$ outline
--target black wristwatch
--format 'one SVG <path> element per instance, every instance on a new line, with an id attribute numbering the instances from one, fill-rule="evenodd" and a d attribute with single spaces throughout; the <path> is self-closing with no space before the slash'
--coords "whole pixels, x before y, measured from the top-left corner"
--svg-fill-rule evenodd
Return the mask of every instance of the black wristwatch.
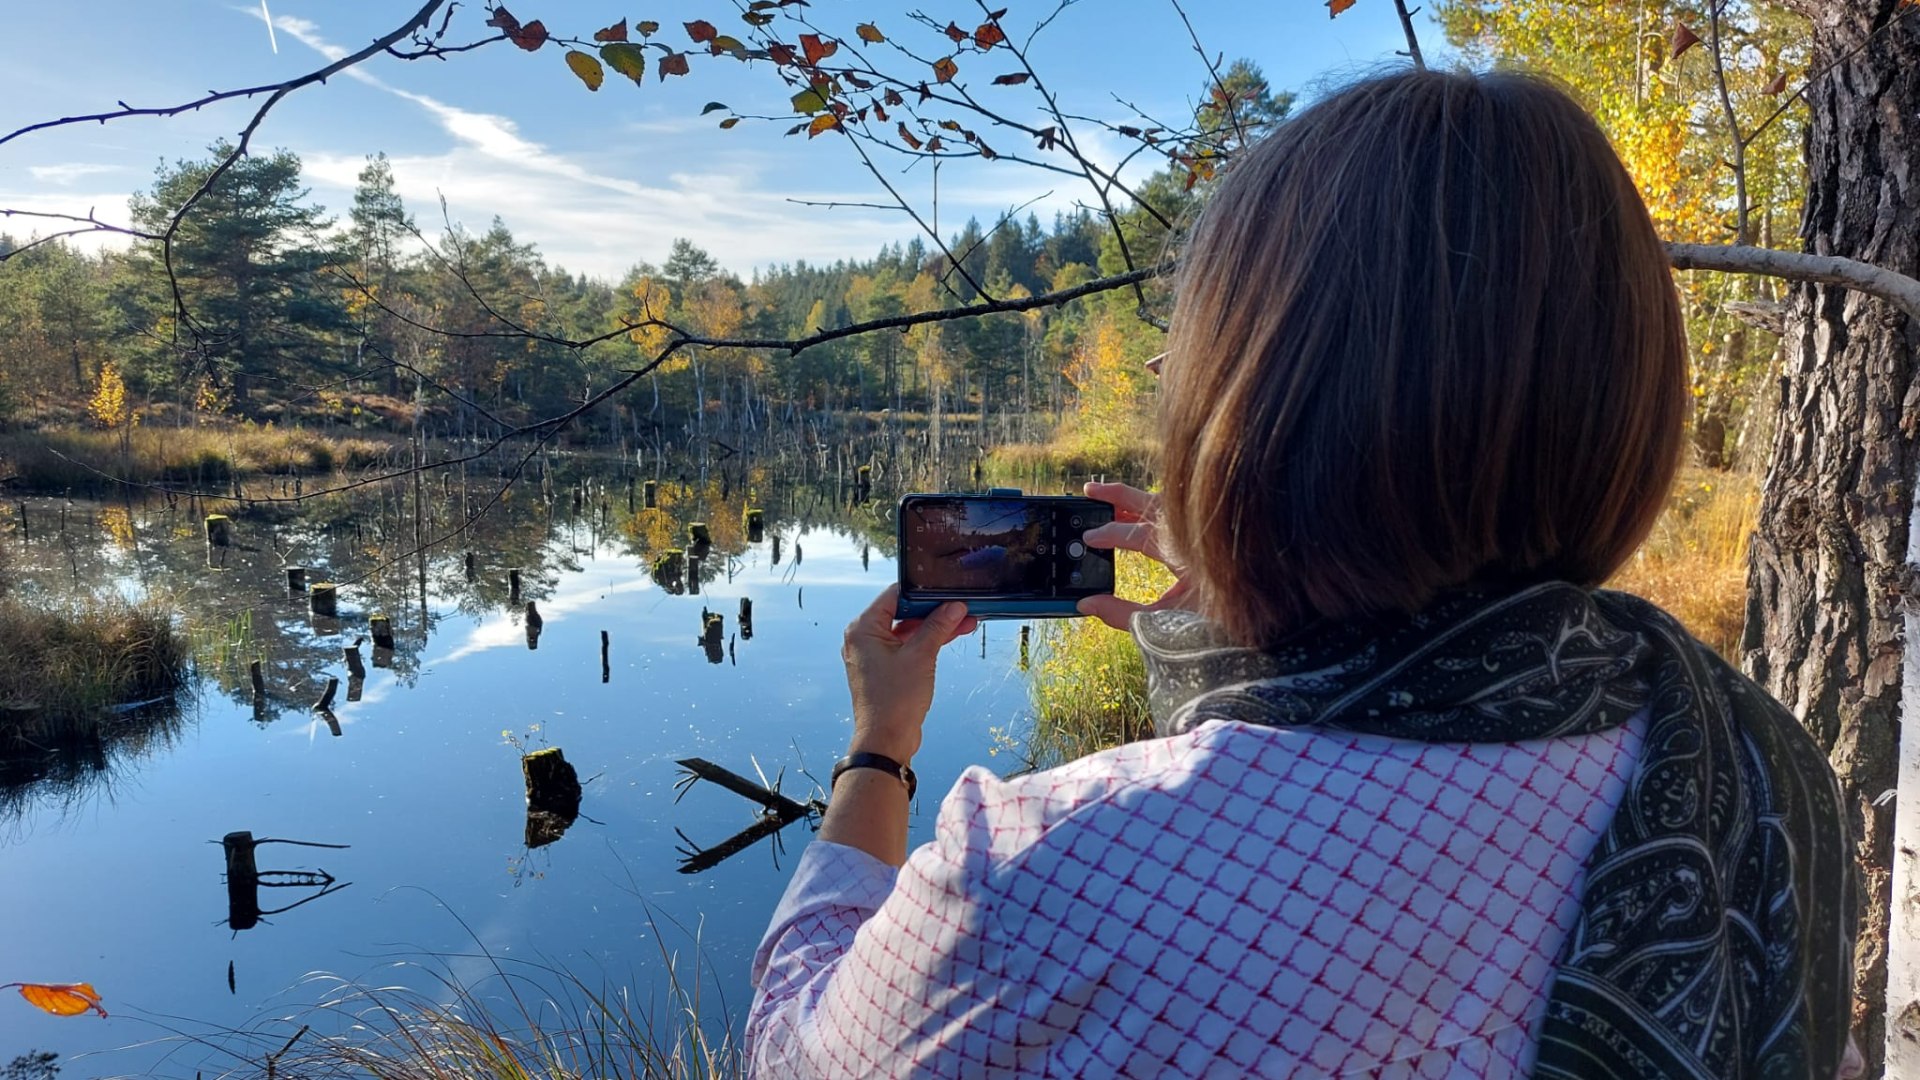
<path id="1" fill-rule="evenodd" d="M 911 768 L 883 755 L 869 752 L 857 752 L 844 757 L 835 764 L 830 775 L 830 788 L 836 785 L 842 774 L 853 769 L 874 769 L 888 773 L 904 784 L 910 801 L 917 792 L 917 778 Z"/>

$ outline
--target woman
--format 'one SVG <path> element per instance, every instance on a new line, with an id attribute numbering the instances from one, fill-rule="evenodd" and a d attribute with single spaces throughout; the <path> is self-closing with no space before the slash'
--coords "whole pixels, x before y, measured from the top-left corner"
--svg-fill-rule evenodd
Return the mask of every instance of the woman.
<path id="1" fill-rule="evenodd" d="M 1107 484 L 1088 488 L 1121 512 L 1087 542 L 1170 556 L 1180 584 L 1148 608 L 1102 597 L 1082 609 L 1134 634 L 1145 654 L 1158 737 L 1012 781 L 970 768 L 941 805 L 936 839 L 907 858 L 908 763 L 919 745 L 939 647 L 972 625 L 957 603 L 896 627 L 887 593 L 846 634 L 855 731 L 818 841 L 808 849 L 756 957 L 749 1047 L 760 1076 L 982 1076 L 1833 1077 L 1843 1064 L 1856 888 L 1837 788 L 1823 756 L 1791 716 L 1651 604 L 1594 588 L 1631 555 L 1660 511 L 1681 451 L 1687 344 L 1663 246 L 1604 135 L 1563 93 L 1527 77 L 1416 72 L 1371 79 L 1322 100 L 1247 154 L 1221 183 L 1185 252 L 1161 392 L 1161 499 Z"/>

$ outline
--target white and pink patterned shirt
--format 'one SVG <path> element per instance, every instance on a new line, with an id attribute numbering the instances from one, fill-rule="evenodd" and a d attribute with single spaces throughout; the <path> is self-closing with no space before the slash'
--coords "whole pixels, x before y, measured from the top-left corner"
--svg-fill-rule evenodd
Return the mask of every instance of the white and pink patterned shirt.
<path id="1" fill-rule="evenodd" d="M 1186 734 L 1130 744 L 1045 772 L 1004 781 L 978 766 L 966 771 L 941 806 L 935 840 L 914 852 L 900 871 L 854 848 L 816 840 L 807 849 L 753 961 L 754 999 L 747 1028 L 751 1075 L 772 1079 L 900 1077 L 1522 1077 L 1556 957 L 1577 913 L 1582 866 L 1622 797 L 1645 731 L 1645 714 L 1623 728 L 1588 736 L 1503 744 L 1424 743 L 1326 730 L 1210 722 Z"/>

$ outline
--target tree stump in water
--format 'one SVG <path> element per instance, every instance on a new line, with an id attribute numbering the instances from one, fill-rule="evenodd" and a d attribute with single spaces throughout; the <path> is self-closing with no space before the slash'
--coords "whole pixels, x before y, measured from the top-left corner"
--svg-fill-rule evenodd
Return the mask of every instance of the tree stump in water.
<path id="1" fill-rule="evenodd" d="M 523 755 L 522 762 L 527 804 L 526 847 L 535 848 L 557 841 L 578 816 L 582 797 L 582 789 L 575 770 L 565 759 L 560 748 L 551 747 Z"/>
<path id="2" fill-rule="evenodd" d="M 227 515 L 211 514 L 204 519 L 205 538 L 210 547 L 223 548 L 231 545 L 231 520 Z"/>
<path id="3" fill-rule="evenodd" d="M 525 609 L 525 626 L 527 642 L 529 650 L 536 650 L 544 625 L 544 620 L 533 601 L 527 601 Z"/>
<path id="4" fill-rule="evenodd" d="M 741 638 L 750 640 L 753 636 L 752 607 L 752 599 L 742 596 L 740 600 L 737 620 Z"/>
<path id="5" fill-rule="evenodd" d="M 521 570 L 517 568 L 508 570 L 509 584 L 509 603 L 517 604 L 521 602 L 522 582 Z"/>
<path id="6" fill-rule="evenodd" d="M 291 595 L 300 595 L 306 591 L 306 567 L 291 566 L 286 568 L 288 590 Z"/>
<path id="7" fill-rule="evenodd" d="M 235 831 L 224 835 L 222 842 L 226 865 L 226 881 L 229 899 L 229 928 L 235 931 L 250 929 L 259 923 L 260 913 L 258 897 L 258 872 L 255 856 L 253 834 L 249 831 Z"/>
<path id="8" fill-rule="evenodd" d="M 690 554 L 687 559 L 687 590 L 690 595 L 698 595 L 700 590 L 701 575 L 704 564 L 703 556 L 696 554 Z"/>
<path id="9" fill-rule="evenodd" d="M 390 617 L 384 614 L 374 614 L 369 621 L 370 634 L 376 649 L 383 649 L 392 650 L 396 646 Z"/>
<path id="10" fill-rule="evenodd" d="M 337 616 L 337 585 L 330 582 L 315 582 L 309 593 L 310 609 L 313 614 L 330 617 Z"/>
<path id="11" fill-rule="evenodd" d="M 749 543 L 757 543 L 762 541 L 764 537 L 764 517 L 763 510 L 759 508 L 746 508 L 743 513 L 745 529 Z"/>
<path id="12" fill-rule="evenodd" d="M 469 582 L 475 581 L 477 576 L 477 564 L 475 552 L 468 551 L 464 553 L 463 561 L 465 579 Z"/>
<path id="13" fill-rule="evenodd" d="M 649 479 L 643 484 L 643 504 L 646 509 L 657 509 L 658 481 Z"/>

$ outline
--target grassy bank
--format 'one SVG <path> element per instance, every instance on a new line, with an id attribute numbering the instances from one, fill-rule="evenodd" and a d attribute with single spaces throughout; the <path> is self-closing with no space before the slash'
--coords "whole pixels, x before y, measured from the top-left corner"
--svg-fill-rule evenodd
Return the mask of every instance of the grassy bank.
<path id="1" fill-rule="evenodd" d="M 369 438 L 331 436 L 308 430 L 241 424 L 182 428 L 137 427 L 123 441 L 119 432 L 88 429 L 53 429 L 0 433 L 0 478 L 11 478 L 19 489 L 49 493 L 103 491 L 122 481 L 140 484 L 166 484 L 205 489 L 225 486 L 238 476 L 312 474 L 363 468 L 387 460 L 389 445 Z"/>
<path id="2" fill-rule="evenodd" d="M 1051 438 L 1043 442 L 1011 443 L 992 448 L 983 462 L 987 478 L 1022 477 L 1040 473 L 1063 473 L 1076 476 L 1105 475 L 1117 478 L 1146 476 L 1157 449 L 1150 435 L 1144 433 L 1144 425 L 1132 425 L 1119 430 L 1104 429 L 1095 424 L 1070 420 Z"/>
<path id="3" fill-rule="evenodd" d="M 95 727 L 110 722 L 106 712 L 113 706 L 169 697 L 182 685 L 188 654 L 186 642 L 174 629 L 169 614 L 155 605 L 135 605 L 119 599 L 102 599 L 76 609 L 42 608 L 14 598 L 0 599 L 0 679 L 0 754 L 12 740 L 46 748 L 87 736 Z"/>
<path id="4" fill-rule="evenodd" d="M 1736 664 L 1746 605 L 1746 550 L 1757 519 L 1759 481 L 1752 475 L 1689 469 L 1683 475 L 1648 540 L 1607 586 L 1645 597 L 1677 616 L 1695 635 Z M 1045 768 L 1149 734 L 1145 669 L 1131 638 L 1092 620 L 1063 620 L 1048 624 L 1040 633 L 1040 654 L 1031 671 L 1035 718 L 1024 753 L 1033 766 Z M 1138 600 L 1156 595 L 1171 578 L 1134 555 L 1120 562 L 1120 593 Z"/>

